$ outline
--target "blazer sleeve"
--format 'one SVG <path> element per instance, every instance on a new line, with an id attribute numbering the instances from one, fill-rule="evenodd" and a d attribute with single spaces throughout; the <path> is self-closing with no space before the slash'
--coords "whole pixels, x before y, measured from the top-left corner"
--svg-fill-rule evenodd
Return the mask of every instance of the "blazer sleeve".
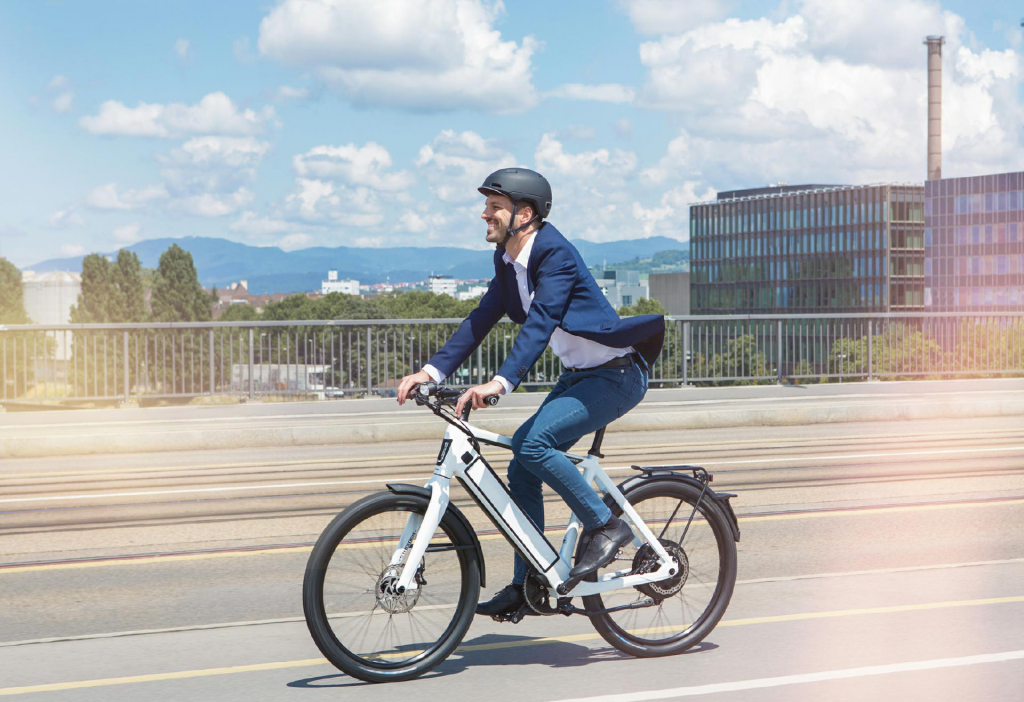
<path id="1" fill-rule="evenodd" d="M 518 387 L 523 378 L 545 350 L 555 329 L 559 327 L 567 310 L 578 273 L 576 261 L 568 247 L 555 247 L 548 252 L 538 266 L 533 299 L 528 313 L 509 355 L 497 373 Z"/>
<path id="2" fill-rule="evenodd" d="M 475 350 L 506 312 L 500 294 L 497 273 L 478 305 L 460 325 L 456 331 L 440 350 L 435 353 L 428 363 L 436 368 L 446 377 L 451 376 L 454 372 Z"/>

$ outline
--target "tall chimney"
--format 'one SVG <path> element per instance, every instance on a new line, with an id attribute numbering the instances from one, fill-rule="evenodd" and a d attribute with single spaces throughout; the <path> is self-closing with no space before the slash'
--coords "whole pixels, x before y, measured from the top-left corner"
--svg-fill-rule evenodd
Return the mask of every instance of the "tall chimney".
<path id="1" fill-rule="evenodd" d="M 927 46 L 928 58 L 928 151 L 927 180 L 936 180 L 941 178 L 941 110 L 942 46 L 945 38 L 941 36 L 927 36 L 924 42 Z"/>

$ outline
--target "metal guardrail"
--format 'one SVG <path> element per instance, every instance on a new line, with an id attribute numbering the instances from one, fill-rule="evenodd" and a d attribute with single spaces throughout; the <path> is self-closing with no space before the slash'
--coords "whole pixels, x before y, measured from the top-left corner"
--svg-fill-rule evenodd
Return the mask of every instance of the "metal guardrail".
<path id="1" fill-rule="evenodd" d="M 461 319 L 404 319 L 400 320 L 355 320 L 0 326 L 0 403 L 67 403 L 209 396 L 329 399 L 373 394 L 392 395 L 401 377 L 422 367 L 453 333 Z M 665 346 L 651 373 L 651 385 L 765 383 L 793 381 L 853 380 L 1024 375 L 1024 312 L 959 314 L 937 313 L 750 315 L 668 317 Z M 507 355 L 519 329 L 506 318 L 447 382 L 458 387 L 490 380 Z M 562 370 L 560 362 L 548 349 L 522 383 L 527 389 L 552 385 Z"/>

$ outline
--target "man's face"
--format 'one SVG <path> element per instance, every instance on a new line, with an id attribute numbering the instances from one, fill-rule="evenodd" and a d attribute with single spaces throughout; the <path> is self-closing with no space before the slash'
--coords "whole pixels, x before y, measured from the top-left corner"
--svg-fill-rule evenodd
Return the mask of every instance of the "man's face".
<path id="1" fill-rule="evenodd" d="M 485 208 L 481 215 L 482 219 L 487 223 L 486 240 L 491 243 L 499 243 L 503 241 L 510 225 L 511 212 L 513 203 L 511 199 L 505 196 L 494 194 L 486 196 Z M 523 226 L 533 215 L 532 205 L 522 203 L 516 209 L 516 221 L 514 227 Z"/>
<path id="2" fill-rule="evenodd" d="M 505 196 L 494 194 L 486 195 L 485 207 L 480 217 L 487 223 L 486 241 L 497 244 L 503 241 L 508 230 L 512 205 L 512 200 Z"/>

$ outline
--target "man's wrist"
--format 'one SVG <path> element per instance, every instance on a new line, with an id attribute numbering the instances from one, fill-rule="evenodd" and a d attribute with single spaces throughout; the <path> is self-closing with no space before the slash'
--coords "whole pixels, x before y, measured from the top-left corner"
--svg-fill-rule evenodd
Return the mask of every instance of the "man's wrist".
<path id="1" fill-rule="evenodd" d="M 427 373 L 434 382 L 439 383 L 443 381 L 446 376 L 442 375 L 439 370 L 435 367 L 428 363 L 422 369 L 422 371 Z"/>
<path id="2" fill-rule="evenodd" d="M 492 379 L 498 383 L 502 386 L 503 392 L 499 394 L 510 394 L 513 392 L 514 388 L 509 381 L 500 375 L 497 375 Z"/>

